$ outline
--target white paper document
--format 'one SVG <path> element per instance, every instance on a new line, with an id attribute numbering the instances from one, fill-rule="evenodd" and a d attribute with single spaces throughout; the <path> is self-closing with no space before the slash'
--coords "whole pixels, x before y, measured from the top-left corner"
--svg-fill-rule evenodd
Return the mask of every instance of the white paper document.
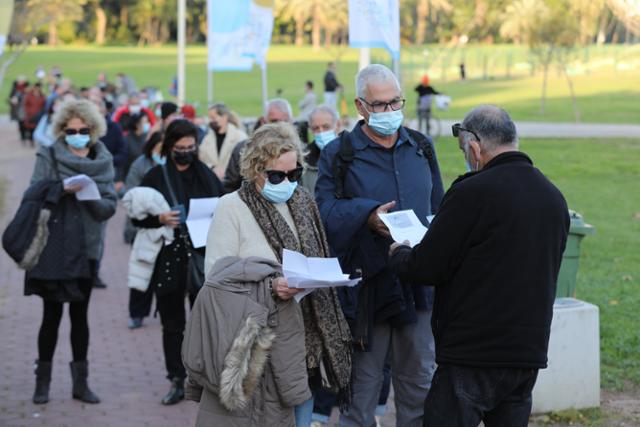
<path id="1" fill-rule="evenodd" d="M 195 249 L 196 248 L 205 247 L 209 228 L 219 200 L 218 196 L 211 198 L 203 198 L 191 199 L 189 203 L 189 211 L 186 223 L 191 240 Z"/>
<path id="2" fill-rule="evenodd" d="M 343 273 L 337 258 L 321 258 L 309 257 L 297 252 L 283 249 L 283 272 L 290 288 L 299 288 L 305 290 L 295 295 L 295 299 L 299 302 L 302 298 L 317 288 L 347 286 L 355 286 L 361 279 L 349 279 L 348 275 Z"/>
<path id="3" fill-rule="evenodd" d="M 378 213 L 379 217 L 389 230 L 394 241 L 401 243 L 409 240 L 411 248 L 412 247 L 419 243 L 427 232 L 427 228 L 420 222 L 413 210 L 404 210 L 391 213 Z"/>
<path id="4" fill-rule="evenodd" d="M 97 185 L 91 178 L 84 174 L 80 174 L 64 179 L 63 182 L 65 186 L 80 185 L 82 189 L 75 193 L 76 198 L 81 201 L 94 200 L 99 200 L 101 197 Z"/>

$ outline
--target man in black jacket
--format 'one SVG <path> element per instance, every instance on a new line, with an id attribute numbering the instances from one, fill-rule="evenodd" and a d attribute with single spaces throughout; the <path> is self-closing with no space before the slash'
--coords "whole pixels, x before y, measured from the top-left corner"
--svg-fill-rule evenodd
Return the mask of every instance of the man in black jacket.
<path id="1" fill-rule="evenodd" d="M 566 201 L 559 190 L 534 166 L 527 155 L 519 151 L 515 126 L 507 113 L 498 107 L 485 105 L 473 109 L 461 124 L 453 125 L 470 172 L 457 179 L 446 194 L 439 210 L 422 242 L 412 249 L 406 245 L 393 244 L 390 250 L 390 266 L 402 279 L 415 283 L 428 283 L 436 288 L 432 323 L 438 367 L 425 403 L 424 426 L 477 426 L 482 419 L 486 426 L 526 426 L 531 409 L 531 394 L 539 369 L 546 368 L 548 345 L 557 278 L 570 224 Z"/>

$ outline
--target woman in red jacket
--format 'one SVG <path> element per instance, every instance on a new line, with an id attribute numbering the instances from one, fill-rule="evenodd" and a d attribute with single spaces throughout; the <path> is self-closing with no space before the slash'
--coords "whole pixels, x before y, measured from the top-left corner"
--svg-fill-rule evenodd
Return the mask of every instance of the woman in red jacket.
<path id="1" fill-rule="evenodd" d="M 42 114 L 46 102 L 46 98 L 41 89 L 41 83 L 36 83 L 25 95 L 23 99 L 23 103 L 25 115 L 24 120 L 24 128 L 27 130 L 26 137 L 32 146 L 34 146 L 33 133 Z"/>

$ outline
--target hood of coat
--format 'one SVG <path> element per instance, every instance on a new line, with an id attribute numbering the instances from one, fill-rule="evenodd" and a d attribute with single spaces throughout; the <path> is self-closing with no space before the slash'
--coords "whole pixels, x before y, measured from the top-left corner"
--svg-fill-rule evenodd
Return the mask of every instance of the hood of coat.
<path id="1" fill-rule="evenodd" d="M 207 275 L 204 286 L 225 287 L 232 286 L 237 283 L 258 282 L 265 280 L 266 278 L 277 274 L 281 274 L 281 265 L 274 261 L 257 257 L 242 258 L 236 257 L 226 257 L 218 259 Z"/>

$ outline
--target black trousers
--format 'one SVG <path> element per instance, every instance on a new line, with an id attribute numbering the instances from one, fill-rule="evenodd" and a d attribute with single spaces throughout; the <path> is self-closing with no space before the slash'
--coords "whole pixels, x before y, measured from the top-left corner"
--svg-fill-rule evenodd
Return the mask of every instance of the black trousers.
<path id="1" fill-rule="evenodd" d="M 130 289 L 129 302 L 129 313 L 131 318 L 142 318 L 150 316 L 153 296 L 153 291 L 150 286 L 145 292 L 140 291 L 136 289 Z"/>
<path id="2" fill-rule="evenodd" d="M 423 426 L 428 427 L 477 427 L 482 420 L 486 427 L 527 427 L 532 405 L 531 394 L 537 378 L 538 369 L 488 368 L 479 368 L 450 365 L 439 365 L 432 380 L 432 385 L 425 402 Z"/>
<path id="3" fill-rule="evenodd" d="M 181 349 L 186 321 L 185 300 L 185 289 L 179 289 L 175 291 L 161 296 L 156 294 L 156 306 L 161 318 L 162 332 L 163 348 L 168 379 L 179 378 L 186 379 L 186 372 L 181 357 Z M 189 295 L 190 306 L 193 306 L 196 295 Z"/>
<path id="4" fill-rule="evenodd" d="M 79 287 L 81 293 L 85 296 L 84 300 L 77 302 L 70 302 L 68 310 L 71 324 L 70 337 L 73 359 L 74 362 L 85 361 L 87 357 L 89 341 L 89 330 L 87 314 L 93 283 L 93 279 L 80 280 Z M 38 356 L 40 361 L 48 362 L 52 361 L 57 343 L 58 335 L 58 331 L 63 312 L 63 302 L 52 301 L 43 299 L 43 315 L 38 337 Z M 90 261 L 90 268 L 93 277 L 95 273 L 95 262 Z"/>

